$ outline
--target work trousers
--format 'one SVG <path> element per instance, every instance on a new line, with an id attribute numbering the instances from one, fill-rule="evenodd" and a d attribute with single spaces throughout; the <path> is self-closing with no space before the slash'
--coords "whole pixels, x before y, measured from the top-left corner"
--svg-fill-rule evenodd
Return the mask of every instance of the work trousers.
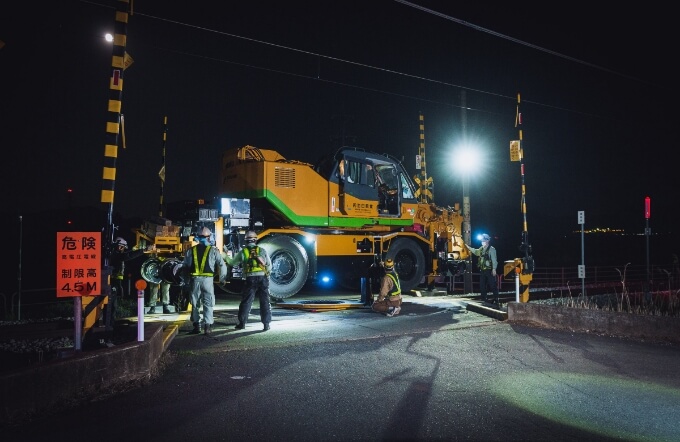
<path id="1" fill-rule="evenodd" d="M 268 325 L 271 321 L 271 308 L 269 298 L 269 278 L 266 276 L 248 276 L 246 280 L 242 294 L 242 299 L 239 305 L 238 318 L 239 323 L 245 325 L 247 322 L 255 296 L 259 299 L 259 310 L 261 322 Z"/>
<path id="2" fill-rule="evenodd" d="M 149 306 L 154 308 L 157 304 L 159 296 L 159 287 L 161 292 L 161 301 L 163 306 L 169 305 L 170 299 L 170 293 L 169 295 L 170 288 L 170 284 L 164 281 L 158 284 L 151 283 L 150 290 L 150 295 Z"/>
<path id="3" fill-rule="evenodd" d="M 402 295 L 396 295 L 394 296 L 388 296 L 382 300 L 376 300 L 372 305 L 372 310 L 376 312 L 385 313 L 383 312 L 388 312 L 390 307 L 400 307 L 402 303 Z"/>
<path id="4" fill-rule="evenodd" d="M 111 293 L 109 297 L 108 301 L 104 308 L 104 323 L 106 331 L 112 331 L 115 323 L 118 300 L 122 298 L 124 294 L 123 285 L 123 279 L 114 278 L 111 287 Z"/>
<path id="5" fill-rule="evenodd" d="M 485 269 L 480 271 L 480 292 L 482 301 L 487 301 L 487 295 L 489 289 L 493 292 L 494 299 L 497 303 L 499 295 L 497 284 L 497 277 L 493 275 L 491 269 Z"/>
<path id="6" fill-rule="evenodd" d="M 201 276 L 193 276 L 190 281 L 192 309 L 191 314 L 191 320 L 195 326 L 196 325 L 200 324 L 199 306 L 202 305 L 203 313 L 203 325 L 212 325 L 214 321 L 213 312 L 215 304 L 214 285 L 213 277 Z"/>

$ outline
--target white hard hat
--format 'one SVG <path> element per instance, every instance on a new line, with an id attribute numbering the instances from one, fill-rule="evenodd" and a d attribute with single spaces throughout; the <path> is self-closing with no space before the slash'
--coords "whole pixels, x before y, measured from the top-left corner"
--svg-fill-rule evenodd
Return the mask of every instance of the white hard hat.
<path id="1" fill-rule="evenodd" d="M 207 227 L 203 227 L 200 231 L 197 236 L 204 237 L 210 237 L 212 233 L 211 232 Z"/>
<path id="2" fill-rule="evenodd" d="M 114 241 L 114 243 L 127 247 L 128 246 L 127 242 L 124 238 L 120 237 L 117 237 Z"/>
<path id="3" fill-rule="evenodd" d="M 246 243 L 255 243 L 257 240 L 257 235 L 255 231 L 250 230 L 250 231 L 247 232 L 245 238 Z"/>

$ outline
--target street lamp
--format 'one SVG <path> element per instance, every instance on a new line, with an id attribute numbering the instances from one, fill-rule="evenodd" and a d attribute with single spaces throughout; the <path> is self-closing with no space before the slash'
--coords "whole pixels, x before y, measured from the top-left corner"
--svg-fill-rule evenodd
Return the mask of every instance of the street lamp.
<path id="1" fill-rule="evenodd" d="M 461 145 L 455 150 L 454 167 L 463 177 L 463 218 L 462 233 L 464 242 L 469 245 L 472 245 L 471 230 L 471 218 L 469 188 L 470 186 L 470 176 L 477 171 L 480 163 L 478 151 L 474 146 L 468 145 Z M 472 265 L 471 258 L 468 258 L 468 262 L 465 269 L 464 278 L 464 294 L 472 293 Z"/>

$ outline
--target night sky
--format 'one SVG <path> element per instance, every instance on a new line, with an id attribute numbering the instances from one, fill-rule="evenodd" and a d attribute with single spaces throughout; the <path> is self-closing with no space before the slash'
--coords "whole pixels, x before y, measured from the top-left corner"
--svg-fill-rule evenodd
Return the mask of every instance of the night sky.
<path id="1" fill-rule="evenodd" d="M 322 154 L 346 144 L 399 156 L 414 176 L 419 143 L 419 113 L 424 114 L 427 172 L 433 177 L 435 202 L 442 206 L 462 203 L 462 177 L 453 171 L 452 152 L 464 140 L 478 144 L 485 163 L 470 180 L 472 233 L 491 233 L 502 260 L 516 256 L 523 226 L 520 164 L 509 160 L 509 141 L 519 138 L 514 116 L 520 92 L 524 139 L 527 226 L 538 265 L 559 254 L 560 238 L 573 238 L 579 209 L 586 212 L 586 229 L 605 227 L 644 233 L 644 196 L 652 197 L 651 228 L 677 251 L 677 162 L 674 152 L 678 122 L 672 30 L 670 11 L 617 5 L 615 11 L 593 10 L 591 2 L 533 6 L 525 2 L 462 2 L 420 0 L 191 2 L 135 0 L 129 21 L 127 51 L 135 61 L 126 71 L 122 95 L 126 148 L 119 150 L 114 211 L 124 217 L 156 216 L 159 209 L 164 117 L 168 116 L 165 201 L 216 197 L 220 156 L 225 149 L 248 144 L 276 150 L 286 158 L 315 163 Z M 0 82 L 3 212 L 13 216 L 69 207 L 103 207 L 100 198 L 112 48 L 102 37 L 113 30 L 116 1 L 59 0 L 40 4 L 4 5 L 0 11 Z"/>

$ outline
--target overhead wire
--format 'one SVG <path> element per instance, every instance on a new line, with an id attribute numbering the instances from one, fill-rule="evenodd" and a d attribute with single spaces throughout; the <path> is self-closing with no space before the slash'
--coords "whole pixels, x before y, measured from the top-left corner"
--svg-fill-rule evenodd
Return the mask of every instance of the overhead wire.
<path id="1" fill-rule="evenodd" d="M 599 70 L 631 80 L 646 83 L 648 82 L 632 76 L 616 71 L 588 62 L 551 50 L 521 40 L 465 21 L 433 10 L 405 0 L 394 0 L 394 1 L 419 10 L 476 30 L 531 48 L 558 57 Z"/>
<path id="2" fill-rule="evenodd" d="M 515 100 L 517 95 L 508 95 L 470 87 L 386 68 L 367 64 L 279 44 L 205 27 L 140 12 L 136 10 L 135 15 L 176 25 L 268 46 L 332 61 L 400 76 L 443 86 L 456 88 L 504 99 Z M 447 103 L 436 100 L 425 99 L 383 90 L 321 78 L 319 74 L 315 76 L 304 75 L 276 69 L 267 68 L 181 51 L 165 48 L 158 48 L 171 52 L 249 68 L 273 72 L 280 74 L 315 80 L 337 85 L 391 95 L 421 101 L 439 104 L 479 112 L 494 114 L 494 112 Z M 635 80 L 635 78 L 570 57 L 502 34 L 438 12 L 404 0 L 394 0 L 394 1 L 463 25 L 498 37 L 507 39 L 516 43 L 598 69 Z M 610 119 L 609 117 L 547 104 L 525 99 L 524 103 L 602 119 Z M 78 0 L 81 2 L 106 7 L 106 6 L 87 0 Z"/>
<path id="3" fill-rule="evenodd" d="M 151 19 L 165 22 L 198 30 L 217 34 L 250 42 L 260 44 L 332 61 L 361 67 L 445 86 L 452 87 L 509 100 L 516 101 L 516 95 L 511 96 L 489 91 L 465 86 L 376 66 L 305 50 L 226 32 L 147 14 L 136 12 L 137 15 Z M 365 90 L 427 102 L 435 103 L 468 110 L 493 114 L 494 112 L 432 100 L 371 88 L 331 80 L 323 79 L 319 76 L 307 76 L 279 70 L 254 66 L 213 57 L 200 56 L 182 51 L 184 55 L 196 56 L 226 63 L 239 65 L 250 68 L 268 71 L 299 77 Z M 548 108 L 599 118 L 610 119 L 603 116 L 529 100 L 524 100 L 524 102 Z M 172 52 L 178 52 L 167 48 L 165 49 Z"/>

